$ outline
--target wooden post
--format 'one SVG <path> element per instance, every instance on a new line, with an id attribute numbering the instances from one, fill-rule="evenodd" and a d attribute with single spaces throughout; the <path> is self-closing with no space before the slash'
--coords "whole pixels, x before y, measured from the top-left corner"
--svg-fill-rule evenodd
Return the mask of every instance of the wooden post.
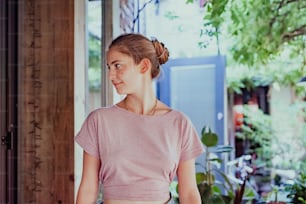
<path id="1" fill-rule="evenodd" d="M 74 203 L 74 87 L 74 0 L 24 0 L 20 1 L 19 12 L 19 29 L 19 57 L 20 62 L 19 69 L 19 112 L 18 116 L 19 132 L 19 156 L 18 178 L 19 182 L 18 203 L 42 203 L 46 204 L 63 203 Z"/>

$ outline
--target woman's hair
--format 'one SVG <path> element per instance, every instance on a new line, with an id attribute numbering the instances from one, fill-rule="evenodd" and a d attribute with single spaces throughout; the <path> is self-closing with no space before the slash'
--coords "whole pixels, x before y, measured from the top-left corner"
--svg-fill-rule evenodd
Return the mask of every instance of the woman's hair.
<path id="1" fill-rule="evenodd" d="M 159 42 L 157 39 L 151 40 L 140 34 L 132 33 L 128 33 L 130 34 L 125 34 L 121 35 L 113 40 L 108 49 L 114 49 L 133 58 L 134 62 L 138 65 L 142 59 L 146 58 L 150 60 L 152 64 L 151 74 L 152 78 L 156 78 L 160 73 L 160 66 L 168 61 L 169 55 L 169 50 L 165 47 L 163 43 Z"/>

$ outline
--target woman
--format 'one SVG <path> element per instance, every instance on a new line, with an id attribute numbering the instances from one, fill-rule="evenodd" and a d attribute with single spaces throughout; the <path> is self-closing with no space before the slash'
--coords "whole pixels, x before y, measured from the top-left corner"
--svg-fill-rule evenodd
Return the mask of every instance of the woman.
<path id="1" fill-rule="evenodd" d="M 176 175 L 178 180 L 180 204 L 200 204 L 201 202 L 195 179 L 195 158 L 203 152 L 203 147 L 195 130 L 189 119 L 179 111 L 173 110 L 156 98 L 152 82 L 160 73 L 160 65 L 168 61 L 169 53 L 166 47 L 157 40 L 150 40 L 139 34 L 124 34 L 113 40 L 107 52 L 107 66 L 109 70 L 109 78 L 119 94 L 127 95 L 124 99 L 118 103 L 109 107 L 105 107 L 95 110 L 88 116 L 76 138 L 76 142 L 84 149 L 82 178 L 77 197 L 77 204 L 87 204 L 96 202 L 99 182 L 103 183 L 103 192 L 104 204 L 163 204 L 172 202 L 169 193 L 169 185 Z"/>

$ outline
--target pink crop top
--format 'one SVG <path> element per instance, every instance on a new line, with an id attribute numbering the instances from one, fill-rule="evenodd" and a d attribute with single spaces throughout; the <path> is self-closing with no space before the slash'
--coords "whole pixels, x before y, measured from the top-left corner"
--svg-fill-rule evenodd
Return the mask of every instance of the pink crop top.
<path id="1" fill-rule="evenodd" d="M 76 142 L 89 154 L 100 159 L 101 163 L 99 174 L 99 178 L 103 185 L 103 195 L 104 199 L 153 201 L 158 200 L 166 200 L 169 196 L 169 185 L 176 175 L 177 168 L 179 162 L 194 158 L 203 153 L 203 147 L 194 127 L 188 118 L 180 112 L 173 110 L 163 115 L 148 116 L 135 114 L 113 105 L 112 107 L 101 108 L 94 111 L 88 116 L 79 132 L 75 138 Z"/>

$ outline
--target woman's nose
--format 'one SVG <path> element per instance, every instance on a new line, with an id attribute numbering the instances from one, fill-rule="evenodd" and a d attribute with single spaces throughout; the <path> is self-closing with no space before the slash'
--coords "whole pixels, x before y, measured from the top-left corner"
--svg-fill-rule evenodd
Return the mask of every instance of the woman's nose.
<path id="1" fill-rule="evenodd" d="M 110 80 L 116 79 L 115 78 L 115 71 L 111 69 L 109 69 L 108 76 Z"/>

